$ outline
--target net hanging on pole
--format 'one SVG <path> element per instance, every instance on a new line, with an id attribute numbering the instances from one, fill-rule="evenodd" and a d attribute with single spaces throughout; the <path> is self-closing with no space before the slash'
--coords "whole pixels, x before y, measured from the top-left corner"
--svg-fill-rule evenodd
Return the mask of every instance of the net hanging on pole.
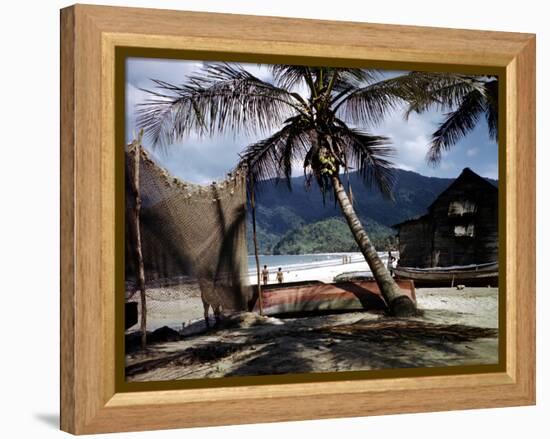
<path id="1" fill-rule="evenodd" d="M 251 294 L 247 277 L 246 216 L 246 169 L 237 169 L 224 180 L 205 186 L 186 183 L 174 177 L 154 162 L 147 151 L 139 145 L 140 160 L 139 169 L 139 180 L 141 200 L 141 235 L 146 284 L 155 286 L 194 282 L 198 283 L 202 300 L 214 307 L 219 305 L 225 310 L 246 310 Z M 129 225 L 126 220 L 126 260 L 125 267 L 127 284 L 136 280 L 135 244 Z M 131 163 L 134 157 L 126 149 L 126 219 L 132 211 L 135 202 L 129 182 L 133 176 Z"/>

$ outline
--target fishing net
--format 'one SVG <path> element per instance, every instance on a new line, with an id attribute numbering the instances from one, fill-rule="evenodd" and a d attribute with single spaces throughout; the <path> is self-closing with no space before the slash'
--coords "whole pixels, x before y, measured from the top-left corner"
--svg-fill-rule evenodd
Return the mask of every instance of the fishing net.
<path id="1" fill-rule="evenodd" d="M 246 310 L 250 294 L 247 279 L 246 217 L 246 171 L 242 169 L 236 170 L 225 179 L 207 186 L 202 186 L 184 182 L 172 176 L 157 164 L 139 144 L 128 145 L 126 152 L 126 239 L 125 263 L 127 294 L 127 301 L 140 301 L 135 293 L 137 277 L 136 239 L 130 219 L 136 200 L 132 184 L 134 176 L 134 156 L 136 148 L 139 153 L 139 192 L 141 199 L 140 227 L 147 296 L 147 314 L 158 314 L 161 318 L 184 310 L 188 318 L 196 314 L 202 317 L 202 306 L 200 299 L 214 307 L 219 306 L 224 310 Z"/>

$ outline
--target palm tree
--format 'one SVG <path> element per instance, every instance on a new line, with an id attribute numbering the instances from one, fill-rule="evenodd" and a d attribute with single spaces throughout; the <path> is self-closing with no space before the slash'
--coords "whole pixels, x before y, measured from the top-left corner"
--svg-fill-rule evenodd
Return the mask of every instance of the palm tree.
<path id="1" fill-rule="evenodd" d="M 359 128 L 379 122 L 387 113 L 409 98 L 410 88 L 408 75 L 386 78 L 374 70 L 277 65 L 270 66 L 272 81 L 263 81 L 239 65 L 222 63 L 207 64 L 183 85 L 175 85 L 154 79 L 156 90 L 145 90 L 152 97 L 138 109 L 138 123 L 156 146 L 170 144 L 193 132 L 205 135 L 228 131 L 271 135 L 246 147 L 242 155 L 240 164 L 247 164 L 251 183 L 270 178 L 284 178 L 290 186 L 293 163 L 302 162 L 307 183 L 316 180 L 322 192 L 334 195 L 357 243 L 375 278 L 392 314 L 401 316 L 413 314 L 416 310 L 413 302 L 400 289 L 382 262 L 355 212 L 352 201 L 341 180 L 341 173 L 355 168 L 361 173 L 366 183 L 375 185 L 385 195 L 390 197 L 393 184 L 392 149 L 386 137 L 373 135 Z"/>
<path id="2" fill-rule="evenodd" d="M 447 151 L 469 132 L 473 130 L 480 118 L 484 117 L 487 123 L 490 137 L 494 140 L 498 140 L 498 78 L 494 76 L 474 76 L 462 74 L 448 73 L 410 72 L 411 81 L 410 86 L 415 90 L 408 95 L 409 105 L 407 115 L 412 112 L 421 113 L 431 108 L 446 112 L 444 119 L 432 136 L 427 155 L 427 161 L 436 166 L 441 160 L 443 151 Z"/>

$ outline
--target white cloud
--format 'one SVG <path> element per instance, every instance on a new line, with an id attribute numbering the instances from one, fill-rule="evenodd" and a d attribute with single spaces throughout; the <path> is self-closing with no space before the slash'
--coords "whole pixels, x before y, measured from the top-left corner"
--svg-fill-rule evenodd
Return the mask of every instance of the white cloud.
<path id="1" fill-rule="evenodd" d="M 407 165 L 406 165 L 402 163 L 397 162 L 393 164 L 396 166 L 394 167 L 407 171 L 411 171 L 415 172 L 416 170 L 417 169 L 411 166 Z"/>
<path id="2" fill-rule="evenodd" d="M 191 61 L 163 59 L 163 60 L 144 58 L 128 58 L 126 64 L 126 81 L 138 87 L 151 88 L 154 84 L 150 79 L 160 79 L 167 82 L 175 84 L 180 84 L 184 82 L 189 74 L 195 71 L 203 65 L 203 61 Z"/>
<path id="3" fill-rule="evenodd" d="M 420 134 L 413 139 L 401 141 L 399 146 L 395 145 L 398 149 L 398 155 L 404 156 L 410 160 L 414 162 L 418 162 L 424 159 L 424 155 L 425 155 L 427 151 L 428 139 L 425 134 Z"/>
<path id="4" fill-rule="evenodd" d="M 441 113 L 430 111 L 420 115 L 412 113 L 406 121 L 403 116 L 403 108 L 398 108 L 389 114 L 382 123 L 375 127 L 359 127 L 372 134 L 388 136 L 396 152 L 393 161 L 396 167 L 431 176 L 456 176 L 464 166 L 472 167 L 473 156 L 480 167 L 492 165 L 484 151 L 477 149 L 479 134 L 473 147 L 472 143 L 455 146 L 452 151 L 444 153 L 444 159 L 438 167 L 430 167 L 425 160 L 431 136 L 441 119 Z M 235 166 L 244 147 L 253 142 L 270 134 L 266 132 L 257 138 L 242 136 L 235 136 L 231 133 L 210 138 L 201 138 L 195 133 L 192 133 L 180 144 L 167 147 L 167 154 L 158 154 L 158 159 L 169 171 L 186 180 L 197 183 L 205 183 L 222 177 Z M 149 96 L 139 88 L 151 88 L 155 85 L 150 79 L 158 79 L 171 83 L 180 84 L 184 82 L 188 75 L 200 69 L 205 64 L 199 61 L 165 60 L 132 58 L 127 61 L 126 103 L 127 108 L 126 127 L 126 134 L 128 142 L 132 139 L 135 131 L 135 116 L 136 104 L 145 100 Z M 246 69 L 259 78 L 266 81 L 273 80 L 268 67 L 255 64 L 242 64 Z M 303 171 L 301 160 L 293 163 L 293 175 L 302 175 Z M 483 175 L 496 177 L 499 173 L 495 164 L 492 169 L 488 169 Z M 295 90 L 304 96 L 307 91 L 305 85 Z"/>
<path id="5" fill-rule="evenodd" d="M 389 136 L 396 153 L 394 160 L 401 168 L 405 169 L 405 167 L 416 170 L 422 168 L 425 164 L 426 154 L 428 150 L 429 141 L 434 125 L 433 120 L 436 116 L 428 112 L 423 115 L 411 114 L 407 121 L 403 116 L 403 109 L 399 108 L 394 111 L 377 127 L 371 130 L 376 134 Z"/>
<path id="6" fill-rule="evenodd" d="M 440 168 L 445 171 L 451 170 L 452 169 L 456 167 L 455 163 L 451 161 L 447 160 L 443 160 L 440 165 Z"/>
<path id="7" fill-rule="evenodd" d="M 177 144 L 169 145 L 162 150 L 153 149 L 144 138 L 144 145 L 153 155 L 156 161 L 171 173 L 185 180 L 193 183 L 204 184 L 223 178 L 227 172 L 231 171 L 239 160 L 238 153 L 253 140 L 242 136 L 236 136 L 231 133 L 224 135 L 219 135 L 208 138 L 201 137 L 196 133 L 189 133 L 188 137 Z M 126 141 L 131 141 L 135 136 L 136 106 L 150 96 L 139 88 L 154 89 L 154 84 L 150 79 L 157 79 L 171 83 L 178 84 L 183 83 L 188 75 L 200 69 L 204 64 L 196 61 L 162 60 L 131 58 L 127 62 L 126 103 Z M 266 76 L 267 69 L 254 66 L 254 75 Z"/>
<path id="8" fill-rule="evenodd" d="M 147 94 L 141 90 L 131 83 L 127 82 L 126 85 L 126 99 L 125 103 L 126 107 L 126 142 L 128 143 L 132 141 L 136 136 L 135 117 L 136 105 L 141 102 L 142 102 L 147 98 Z"/>
<path id="9" fill-rule="evenodd" d="M 499 176 L 498 167 L 495 163 L 486 167 L 481 173 L 482 176 L 496 180 L 498 180 Z"/>
<path id="10" fill-rule="evenodd" d="M 207 184 L 225 178 L 226 174 L 234 169 L 239 160 L 239 153 L 252 141 L 243 136 L 234 137 L 230 134 L 210 137 L 187 139 L 177 144 L 169 145 L 161 150 L 153 148 L 144 141 L 144 145 L 148 150 L 153 152 L 158 163 L 165 168 L 172 174 L 188 182 L 199 184 Z"/>

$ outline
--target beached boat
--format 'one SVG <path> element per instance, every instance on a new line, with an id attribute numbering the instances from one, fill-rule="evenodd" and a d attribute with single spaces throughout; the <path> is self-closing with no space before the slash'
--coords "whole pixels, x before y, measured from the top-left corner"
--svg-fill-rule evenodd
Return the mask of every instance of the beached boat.
<path id="1" fill-rule="evenodd" d="M 394 269 L 396 279 L 413 280 L 416 286 L 455 286 L 460 284 L 468 286 L 494 286 L 498 285 L 498 262 L 482 264 L 475 264 L 463 266 L 423 268 L 403 267 L 398 267 Z"/>
<path id="2" fill-rule="evenodd" d="M 331 283 L 325 283 L 318 281 L 297 282 L 284 284 L 273 284 L 262 287 L 263 314 L 279 316 L 368 310 L 385 310 L 387 307 L 382 295 L 375 281 L 369 280 L 365 281 L 358 281 Z M 416 303 L 414 282 L 407 280 L 400 280 L 397 285 Z M 259 311 L 257 292 L 251 303 L 251 310 Z"/>

